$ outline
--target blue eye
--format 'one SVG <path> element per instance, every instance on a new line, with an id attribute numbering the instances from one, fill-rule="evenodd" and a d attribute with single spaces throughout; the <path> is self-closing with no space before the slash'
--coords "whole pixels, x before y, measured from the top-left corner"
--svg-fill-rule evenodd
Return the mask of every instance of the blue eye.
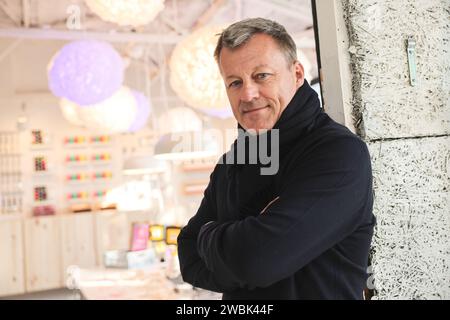
<path id="1" fill-rule="evenodd" d="M 241 81 L 237 80 L 232 82 L 228 85 L 229 88 L 234 87 L 235 87 L 241 84 Z"/>
<path id="2" fill-rule="evenodd" d="M 257 79 L 259 80 L 263 80 L 267 78 L 270 74 L 268 73 L 258 73 L 256 76 Z"/>

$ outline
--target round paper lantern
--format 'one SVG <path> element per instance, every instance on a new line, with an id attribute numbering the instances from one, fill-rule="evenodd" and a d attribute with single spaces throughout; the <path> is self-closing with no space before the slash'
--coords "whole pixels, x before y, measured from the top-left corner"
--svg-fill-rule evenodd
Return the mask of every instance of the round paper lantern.
<path id="1" fill-rule="evenodd" d="M 83 124 L 78 115 L 78 109 L 81 108 L 72 103 L 66 103 L 61 101 L 60 103 L 60 107 L 64 118 L 70 123 L 76 126 L 83 126 Z"/>
<path id="2" fill-rule="evenodd" d="M 90 9 L 104 20 L 124 26 L 136 26 L 148 24 L 151 21 L 164 9 L 164 0 L 84 0 Z"/>
<path id="3" fill-rule="evenodd" d="M 218 38 L 217 34 L 222 31 L 223 27 L 212 27 L 208 26 L 197 30 L 177 45 L 172 54 L 169 65 L 170 69 L 170 83 L 173 89 L 181 99 L 193 108 L 218 109 L 229 108 L 229 102 L 227 97 L 223 80 L 216 62 L 214 58 L 214 52 Z"/>
<path id="4" fill-rule="evenodd" d="M 178 107 L 170 109 L 164 113 L 158 118 L 158 122 L 161 129 L 160 132 L 161 134 L 165 134 L 181 132 L 194 131 L 198 131 L 202 130 L 202 122 L 198 115 L 192 110 L 186 107 Z"/>
<path id="5" fill-rule="evenodd" d="M 121 57 L 109 43 L 90 40 L 84 41 L 85 40 L 72 42 L 66 45 L 54 56 L 49 65 L 48 72 L 49 87 L 53 94 L 59 97 L 67 99 L 81 106 L 94 104 L 106 99 L 116 92 L 122 85 L 124 73 L 124 65 Z"/>
<path id="6" fill-rule="evenodd" d="M 129 88 L 122 87 L 109 98 L 97 104 L 91 105 L 84 107 L 80 107 L 68 100 L 63 98 L 60 103 L 62 109 L 74 108 L 77 110 L 78 120 L 85 126 L 89 128 L 101 130 L 113 133 L 122 132 L 126 132 L 135 120 L 137 109 L 137 101 Z"/>
<path id="7" fill-rule="evenodd" d="M 137 110 L 135 118 L 129 129 L 130 132 L 135 132 L 139 130 L 144 127 L 147 122 L 149 116 L 151 111 L 151 109 L 149 101 L 146 96 L 141 93 L 137 91 L 132 91 L 133 94 L 136 100 L 137 106 Z"/>

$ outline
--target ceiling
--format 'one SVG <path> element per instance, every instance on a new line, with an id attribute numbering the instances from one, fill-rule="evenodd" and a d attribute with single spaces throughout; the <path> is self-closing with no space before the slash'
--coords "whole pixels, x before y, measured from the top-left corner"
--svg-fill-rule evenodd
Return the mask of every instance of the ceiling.
<path id="1" fill-rule="evenodd" d="M 188 33 L 197 27 L 213 22 L 231 22 L 242 18 L 259 16 L 273 19 L 281 22 L 292 32 L 300 32 L 312 26 L 310 0 L 182 0 L 166 0 L 164 9 L 153 22 L 135 31 L 153 35 L 182 34 Z M 82 30 L 108 32 L 112 30 L 120 32 L 134 31 L 132 27 L 120 27 L 114 24 L 104 22 L 87 8 L 83 0 L 0 0 L 0 28 L 39 28 L 66 29 L 66 21 L 69 15 L 79 9 Z"/>
<path id="2" fill-rule="evenodd" d="M 89 38 L 110 41 L 122 55 L 129 60 L 129 67 L 127 71 L 127 82 L 131 86 L 141 90 L 145 82 L 141 74 L 144 65 L 154 91 L 159 92 L 155 96 L 171 97 L 175 95 L 167 84 L 166 74 L 167 62 L 175 45 L 194 30 L 203 26 L 216 24 L 225 25 L 244 18 L 255 17 L 263 17 L 278 21 L 285 26 L 305 55 L 314 65 L 313 75 L 317 75 L 315 45 L 310 0 L 166 0 L 164 9 L 150 24 L 137 28 L 120 26 L 103 21 L 86 6 L 83 0 L 0 0 L 0 68 L 11 71 L 9 76 L 4 71 L 0 78 L 0 94 L 9 88 L 16 93 L 23 93 L 48 91 L 46 77 L 46 67 L 53 54 L 66 42 L 72 40 Z M 74 17 L 79 17 L 79 26 L 70 23 Z"/>

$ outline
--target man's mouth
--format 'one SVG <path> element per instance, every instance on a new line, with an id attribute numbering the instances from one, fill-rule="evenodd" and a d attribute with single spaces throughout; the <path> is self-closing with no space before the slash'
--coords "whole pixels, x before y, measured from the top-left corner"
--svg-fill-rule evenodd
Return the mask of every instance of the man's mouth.
<path id="1" fill-rule="evenodd" d="M 243 112 L 244 114 L 248 114 L 256 112 L 264 109 L 269 107 L 269 105 L 267 105 L 262 107 L 250 109 L 248 110 L 244 110 Z"/>

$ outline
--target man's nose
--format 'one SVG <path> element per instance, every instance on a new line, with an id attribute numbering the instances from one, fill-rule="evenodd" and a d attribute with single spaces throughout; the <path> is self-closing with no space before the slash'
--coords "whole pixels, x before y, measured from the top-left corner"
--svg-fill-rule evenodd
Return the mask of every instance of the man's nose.
<path id="1" fill-rule="evenodd" d="M 244 83 L 241 89 L 241 97 L 240 97 L 242 102 L 250 102 L 259 97 L 259 89 L 256 84 L 252 83 Z"/>

